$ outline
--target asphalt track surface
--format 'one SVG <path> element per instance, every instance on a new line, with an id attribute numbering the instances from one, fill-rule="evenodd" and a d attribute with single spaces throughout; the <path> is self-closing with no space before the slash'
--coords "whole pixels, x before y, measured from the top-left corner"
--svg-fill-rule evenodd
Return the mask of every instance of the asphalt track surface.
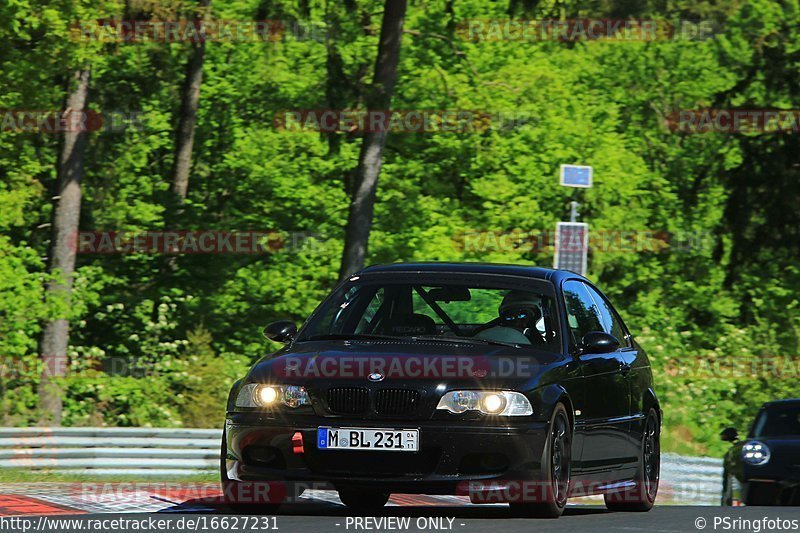
<path id="1" fill-rule="evenodd" d="M 213 495 L 219 494 L 217 484 L 176 485 L 146 484 L 131 486 L 124 484 L 109 484 L 111 491 L 104 485 L 69 483 L 21 483 L 0 485 L 0 532 L 5 533 L 44 531 L 57 533 L 75 531 L 162 531 L 265 531 L 277 529 L 286 532 L 372 532 L 377 531 L 484 532 L 503 533 L 517 531 L 568 531 L 572 532 L 643 531 L 659 533 L 697 531 L 800 531 L 800 507 L 735 507 L 671 505 L 668 497 L 648 513 L 610 512 L 602 504 L 602 497 L 583 498 L 569 504 L 563 516 L 555 520 L 516 518 L 505 504 L 474 505 L 467 498 L 456 496 L 393 495 L 387 506 L 374 516 L 357 515 L 342 504 L 335 491 L 307 490 L 296 503 L 285 504 L 266 521 L 257 514 L 237 516 Z M 159 527 L 132 527 L 131 520 L 163 519 L 168 523 Z M 88 521 L 115 519 L 126 519 L 128 525 L 110 524 L 99 527 L 85 527 Z M 38 522 L 40 515 L 50 517 L 47 523 Z M 84 522 L 83 526 L 63 520 Z"/>
<path id="2" fill-rule="evenodd" d="M 563 516 L 556 520 L 524 519 L 511 517 L 507 509 L 498 506 L 486 507 L 402 506 L 385 508 L 379 516 L 369 517 L 355 516 L 340 506 L 328 504 L 311 507 L 304 505 L 287 506 L 266 523 L 277 527 L 277 531 L 294 532 L 411 531 L 502 532 L 567 531 L 572 533 L 582 531 L 607 532 L 644 531 L 657 533 L 697 531 L 800 531 L 800 507 L 787 508 L 763 507 L 734 508 L 671 506 L 656 507 L 648 513 L 629 513 L 611 512 L 600 506 L 576 506 L 568 508 Z M 214 527 L 211 519 L 227 516 L 220 513 L 212 515 L 205 513 L 169 513 L 167 518 L 175 524 L 181 519 L 206 520 L 193 529 L 165 527 L 160 531 L 268 531 L 263 526 L 259 528 L 233 528 L 231 523 Z M 60 515 L 60 519 L 74 518 L 84 520 L 110 517 L 106 515 Z M 121 515 L 128 519 L 153 519 L 154 514 L 136 513 Z M 51 525 L 48 531 L 86 531 L 82 528 L 55 528 Z M 138 529 L 117 528 L 109 531 L 142 530 Z M 404 518 L 408 519 L 405 525 L 398 525 Z M 21 530 L 5 529 L 10 532 Z M 166 516 L 155 514 L 158 518 Z M 229 519 L 236 515 L 227 515 Z"/>

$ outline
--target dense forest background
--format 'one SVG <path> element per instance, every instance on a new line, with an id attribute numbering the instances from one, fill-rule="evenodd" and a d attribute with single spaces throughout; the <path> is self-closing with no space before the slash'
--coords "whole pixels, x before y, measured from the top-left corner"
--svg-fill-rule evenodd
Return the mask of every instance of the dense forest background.
<path id="1" fill-rule="evenodd" d="M 716 435 L 727 424 L 743 428 L 763 400 L 800 395 L 800 146 L 797 133 L 739 134 L 673 132 L 665 118 L 684 108 L 800 109 L 800 6 L 796 0 L 617 0 L 411 0 L 408 5 L 393 109 L 474 110 L 509 118 L 468 132 L 390 133 L 384 154 L 367 262 L 411 260 L 463 260 L 552 265 L 552 240 L 529 237 L 552 231 L 576 199 L 593 233 L 610 235 L 612 242 L 592 245 L 588 276 L 607 292 L 653 360 L 665 412 L 664 447 L 678 452 L 717 453 L 724 447 Z M 58 110 L 64 107 L 76 71 L 90 71 L 89 108 L 101 115 L 137 116 L 138 127 L 103 128 L 88 134 L 83 155 L 81 231 L 211 230 L 280 232 L 283 244 L 261 254 L 79 254 L 71 298 L 58 298 L 44 290 L 57 274 L 48 270 L 54 190 L 65 135 L 1 128 L 0 145 L 0 424 L 23 426 L 43 420 L 37 389 L 41 374 L 40 339 L 45 323 L 63 317 L 71 322 L 66 376 L 61 379 L 64 425 L 221 426 L 227 389 L 252 361 L 272 349 L 259 333 L 265 324 L 280 317 L 303 321 L 337 281 L 361 135 L 357 132 L 313 133 L 276 128 L 275 114 L 294 109 L 352 109 L 364 106 L 375 61 L 383 5 L 365 0 L 236 0 L 210 3 L 208 16 L 221 20 L 276 20 L 291 29 L 263 42 L 206 42 L 203 48 L 202 79 L 186 199 L 178 206 L 172 194 L 177 138 L 186 80 L 199 49 L 194 43 L 85 41 L 70 31 L 79 20 L 175 20 L 195 16 L 197 5 L 173 2 L 98 2 L 17 0 L 0 4 L 0 110 Z M 602 39 L 572 42 L 468 39 L 462 30 L 465 19 L 658 19 L 680 28 L 683 20 L 706 24 L 711 33 L 676 32 L 653 41 Z M 581 191 L 558 186 L 558 167 L 567 162 L 594 166 L 594 188 Z M 614 243 L 614 232 L 659 236 L 642 246 Z"/>

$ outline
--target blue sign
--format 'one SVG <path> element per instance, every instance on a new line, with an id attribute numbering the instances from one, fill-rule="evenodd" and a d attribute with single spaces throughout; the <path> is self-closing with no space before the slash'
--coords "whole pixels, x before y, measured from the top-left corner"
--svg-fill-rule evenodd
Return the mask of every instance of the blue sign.
<path id="1" fill-rule="evenodd" d="M 571 165 L 560 165 L 560 185 L 564 186 L 575 187 L 588 188 L 592 187 L 593 171 L 593 167 L 589 166 Z"/>
<path id="2" fill-rule="evenodd" d="M 317 434 L 318 448 L 322 449 L 327 448 L 328 442 L 328 428 L 320 427 L 318 430 Z"/>
<path id="3" fill-rule="evenodd" d="M 554 268 L 568 270 L 585 276 L 587 269 L 588 250 L 589 240 L 589 231 L 588 224 L 584 223 L 570 222 L 557 222 L 555 241 L 555 247 Z"/>

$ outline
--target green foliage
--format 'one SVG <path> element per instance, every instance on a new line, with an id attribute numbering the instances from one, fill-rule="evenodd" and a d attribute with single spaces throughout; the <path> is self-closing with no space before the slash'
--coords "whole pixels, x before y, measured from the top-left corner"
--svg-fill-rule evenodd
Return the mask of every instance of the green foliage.
<path id="1" fill-rule="evenodd" d="M 0 483 L 42 483 L 46 482 L 57 483 L 77 482 L 86 483 L 141 483 L 143 477 L 135 475 L 96 475 L 79 472 L 72 473 L 64 470 L 43 470 L 4 468 L 0 470 Z M 208 473 L 194 474 L 181 474 L 159 477 L 158 483 L 218 483 L 218 473 L 212 471 Z"/>
<path id="2" fill-rule="evenodd" d="M 220 408 L 226 403 L 231 383 L 240 377 L 243 361 L 227 361 L 216 355 L 212 347 L 212 336 L 207 330 L 201 326 L 188 333 L 188 345 L 186 354 L 180 361 L 182 368 L 181 379 L 174 380 L 173 391 L 178 401 L 181 419 L 186 427 L 221 427 L 224 423 L 224 414 Z"/>
<path id="3" fill-rule="evenodd" d="M 161 379 L 145 379 L 128 376 L 108 376 L 103 373 L 87 371 L 78 377 L 66 379 L 66 385 L 64 394 L 65 406 L 64 425 L 77 426 L 100 426 L 105 425 L 159 427 L 174 427 L 180 425 L 178 411 L 174 403 L 170 400 L 174 394 L 169 385 L 169 381 Z"/>

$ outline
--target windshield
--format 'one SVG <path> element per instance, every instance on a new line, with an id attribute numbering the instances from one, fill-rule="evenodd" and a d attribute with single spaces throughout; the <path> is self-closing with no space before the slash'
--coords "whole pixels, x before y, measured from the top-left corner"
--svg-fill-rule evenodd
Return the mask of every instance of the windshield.
<path id="1" fill-rule="evenodd" d="M 800 436 L 800 405 L 787 405 L 785 406 L 771 406 L 760 413 L 754 426 L 753 435 L 754 438 L 783 436 Z"/>
<path id="2" fill-rule="evenodd" d="M 559 352 L 561 347 L 551 284 L 536 280 L 523 284 L 518 283 L 453 281 L 416 275 L 413 280 L 404 281 L 397 279 L 360 279 L 344 285 L 325 301 L 300 334 L 299 341 L 327 338 L 359 338 L 378 337 L 439 339 L 437 340 L 507 344 Z"/>

